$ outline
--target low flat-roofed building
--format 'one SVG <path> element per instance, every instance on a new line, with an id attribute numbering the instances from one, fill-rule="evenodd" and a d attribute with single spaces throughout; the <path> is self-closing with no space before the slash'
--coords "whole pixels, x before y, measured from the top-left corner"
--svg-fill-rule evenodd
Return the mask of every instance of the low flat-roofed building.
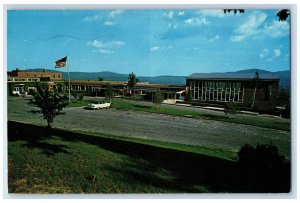
<path id="1" fill-rule="evenodd" d="M 8 74 L 8 78 L 12 78 L 16 79 L 19 78 L 23 79 L 28 78 L 38 78 L 42 81 L 55 81 L 62 80 L 62 73 L 60 72 L 47 72 L 44 68 L 44 71 L 38 72 L 31 72 L 23 71 L 17 68 L 16 69 L 12 71 L 7 73 Z"/>
<path id="2" fill-rule="evenodd" d="M 221 103 L 232 102 L 237 103 L 241 106 L 246 107 L 251 107 L 254 103 L 253 107 L 259 110 L 268 110 L 276 108 L 276 102 L 279 89 L 279 78 L 277 75 L 264 73 L 259 73 L 259 80 L 254 79 L 255 74 L 235 73 L 196 73 L 187 77 L 186 84 L 186 92 L 191 101 L 202 103 Z"/>

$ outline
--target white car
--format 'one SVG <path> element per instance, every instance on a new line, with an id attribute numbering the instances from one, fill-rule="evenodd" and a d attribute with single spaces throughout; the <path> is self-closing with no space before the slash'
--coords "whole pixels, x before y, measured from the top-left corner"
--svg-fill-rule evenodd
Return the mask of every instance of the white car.
<path id="1" fill-rule="evenodd" d="M 109 108 L 111 104 L 112 103 L 109 103 L 101 101 L 98 101 L 92 104 L 88 104 L 88 109 L 96 109 Z"/>

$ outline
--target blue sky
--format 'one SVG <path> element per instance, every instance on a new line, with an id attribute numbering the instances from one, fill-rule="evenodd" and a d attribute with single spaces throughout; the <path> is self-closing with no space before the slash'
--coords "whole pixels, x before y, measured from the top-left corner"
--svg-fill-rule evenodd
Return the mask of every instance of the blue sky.
<path id="1" fill-rule="evenodd" d="M 244 14 L 223 14 L 221 10 L 176 10 L 51 10 L 29 10 L 25 11 L 19 10 L 9 10 L 7 18 L 7 46 L 8 50 L 7 69 L 11 70 L 17 68 L 25 69 L 34 68 L 41 68 L 54 69 L 55 61 L 68 54 L 70 71 L 98 72 L 103 71 L 109 71 L 126 74 L 133 72 L 140 76 L 179 75 L 185 76 L 195 73 L 221 72 L 234 71 L 252 68 L 257 68 L 271 71 L 290 70 L 290 21 L 279 21 L 276 15 L 279 10 L 255 10 L 247 9 Z"/>

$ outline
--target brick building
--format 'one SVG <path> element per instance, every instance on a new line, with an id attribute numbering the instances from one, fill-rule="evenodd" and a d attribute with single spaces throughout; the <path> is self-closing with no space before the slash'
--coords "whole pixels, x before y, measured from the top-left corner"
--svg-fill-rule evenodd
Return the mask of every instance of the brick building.
<path id="1" fill-rule="evenodd" d="M 37 79 L 37 78 L 41 81 L 53 81 L 62 80 L 62 73 L 58 72 L 46 72 L 45 68 L 42 72 L 32 72 L 22 71 L 19 69 L 17 69 L 10 72 L 8 72 L 8 81 L 14 81 L 14 80 L 18 81 L 18 79 L 27 78 Z"/>
<path id="2" fill-rule="evenodd" d="M 22 94 L 30 91 L 35 89 L 36 82 L 41 82 L 46 83 L 48 84 L 50 88 L 55 88 L 57 82 L 62 82 L 62 73 L 58 72 L 46 72 L 45 68 L 43 71 L 37 72 L 29 72 L 23 71 L 19 69 L 17 69 L 10 72 L 7 72 L 8 92 L 10 94 Z"/>
<path id="3" fill-rule="evenodd" d="M 189 98 L 194 102 L 202 103 L 219 104 L 223 104 L 227 102 L 233 102 L 238 104 L 242 107 L 251 107 L 254 99 L 254 108 L 258 110 L 267 110 L 274 109 L 276 106 L 277 97 L 279 89 L 279 80 L 278 76 L 271 74 L 263 74 L 263 73 L 259 75 L 259 80 L 254 80 L 254 74 L 230 73 L 195 73 L 188 77 L 186 83 L 186 92 Z"/>

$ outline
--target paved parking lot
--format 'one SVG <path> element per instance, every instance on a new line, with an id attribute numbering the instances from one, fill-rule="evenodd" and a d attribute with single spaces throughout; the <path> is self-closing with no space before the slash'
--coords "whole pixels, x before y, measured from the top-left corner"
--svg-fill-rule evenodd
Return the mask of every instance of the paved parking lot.
<path id="1" fill-rule="evenodd" d="M 150 113 L 127 110 L 106 109 L 96 110 L 87 110 L 81 108 L 68 108 L 63 110 L 64 114 L 55 118 L 53 127 L 59 128 L 92 132 L 108 133 L 113 135 L 133 137 L 166 141 L 191 145 L 197 145 L 236 151 L 245 143 L 253 144 L 260 143 L 272 143 L 278 145 L 281 151 L 288 155 L 290 150 L 290 132 L 232 123 L 209 120 L 197 119 L 175 116 L 163 115 L 154 113 Z M 31 113 L 36 107 L 28 106 L 28 101 L 20 97 L 10 97 L 8 100 L 8 119 L 11 120 L 42 125 L 46 125 L 46 122 L 40 116 L 42 115 Z"/>

